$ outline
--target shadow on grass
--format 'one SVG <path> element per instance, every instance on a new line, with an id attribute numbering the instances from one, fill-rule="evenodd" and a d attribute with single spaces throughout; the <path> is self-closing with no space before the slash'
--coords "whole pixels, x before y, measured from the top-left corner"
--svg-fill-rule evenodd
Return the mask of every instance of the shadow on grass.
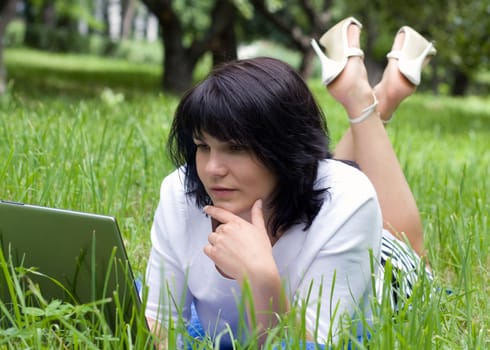
<path id="1" fill-rule="evenodd" d="M 472 97 L 458 98 L 445 96 L 421 95 L 413 96 L 405 102 L 403 102 L 395 116 L 393 123 L 401 123 L 415 130 L 433 130 L 433 135 L 446 134 L 469 134 L 473 133 L 480 134 L 490 133 L 490 99 L 487 97 Z"/>
<path id="2" fill-rule="evenodd" d="M 79 98 L 89 98 L 98 97 L 104 90 L 109 89 L 117 93 L 123 93 L 127 98 L 135 97 L 145 94 L 157 94 L 161 92 L 161 70 L 159 66 L 141 63 L 137 63 L 101 57 L 77 55 L 65 55 L 26 49 L 10 49 L 6 55 L 6 64 L 8 72 L 8 78 L 13 92 L 29 98 L 54 97 Z"/>
<path id="3" fill-rule="evenodd" d="M 15 67 L 9 69 L 9 80 L 13 82 L 14 91 L 20 92 L 30 97 L 53 96 L 51 97 L 60 96 L 89 98 L 99 96 L 104 89 L 110 89 L 131 96 L 143 94 L 157 94 L 160 90 L 159 81 L 159 77 L 145 72 L 116 71 L 110 72 L 82 71 L 83 70 L 63 71 L 47 68 L 29 67 L 29 70 L 24 67 Z"/>

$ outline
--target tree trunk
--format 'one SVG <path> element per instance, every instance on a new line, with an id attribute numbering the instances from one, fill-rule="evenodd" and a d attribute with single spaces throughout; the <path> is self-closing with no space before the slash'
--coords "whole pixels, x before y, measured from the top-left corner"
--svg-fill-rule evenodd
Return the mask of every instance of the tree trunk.
<path id="1" fill-rule="evenodd" d="M 197 62 L 205 53 L 210 51 L 214 53 L 217 60 L 232 57 L 236 57 L 236 40 L 234 34 L 225 32 L 233 32 L 236 8 L 227 0 L 217 0 L 211 14 L 211 25 L 204 36 L 202 40 L 193 40 L 189 47 L 184 47 L 183 43 L 184 39 L 184 29 L 177 14 L 172 7 L 172 1 L 168 0 L 142 0 L 148 9 L 158 18 L 160 26 L 162 30 L 162 39 L 164 47 L 164 55 L 162 84 L 163 90 L 177 94 L 181 94 L 192 86 L 192 82 L 193 72 Z M 213 50 L 213 44 L 218 43 L 215 50 Z M 231 47 L 235 47 L 233 55 L 231 53 Z"/>
<path id="2" fill-rule="evenodd" d="M 163 74 L 162 79 L 162 89 L 166 91 L 177 94 L 181 94 L 192 85 L 192 76 L 195 65 L 199 57 L 194 55 L 187 49 L 183 45 L 183 28 L 176 14 L 173 10 L 171 6 L 167 6 L 159 14 L 159 21 L 162 28 L 162 37 L 164 49 Z"/>
<path id="3" fill-rule="evenodd" d="M 265 0 L 250 0 L 255 10 L 259 13 L 278 30 L 288 37 L 290 42 L 290 47 L 298 49 L 303 55 L 302 61 L 298 71 L 304 79 L 308 79 L 313 72 L 315 55 L 310 43 L 311 38 L 318 38 L 324 33 L 331 18 L 331 9 L 333 5 L 333 1 L 329 0 L 324 0 L 319 8 L 314 6 L 312 1 L 306 0 L 302 0 L 297 3 L 299 7 L 311 26 L 307 34 L 295 23 L 290 20 L 289 16 L 285 16 L 278 12 L 271 11 L 267 5 Z"/>
<path id="4" fill-rule="evenodd" d="M 312 76 L 314 68 L 314 64 L 316 56 L 313 50 L 308 49 L 305 51 L 303 51 L 303 55 L 300 67 L 299 68 L 299 74 L 306 79 Z"/>
<path id="5" fill-rule="evenodd" d="M 453 84 L 451 88 L 451 95 L 454 96 L 464 96 L 468 87 L 469 83 L 469 79 L 468 75 L 464 72 L 460 70 L 456 70 L 454 73 L 454 80 Z"/>
<path id="6" fill-rule="evenodd" d="M 167 34 L 162 37 L 163 45 L 165 46 L 164 53 L 162 84 L 163 90 L 176 94 L 181 94 L 191 87 L 194 68 L 196 64 L 197 60 L 189 55 L 187 51 L 182 46 L 180 36 L 174 36 Z"/>
<path id="7" fill-rule="evenodd" d="M 121 39 L 128 39 L 132 33 L 132 23 L 135 15 L 136 9 L 136 0 L 125 0 L 121 2 L 121 8 L 122 12 L 121 17 L 122 18 L 121 25 L 121 30 L 120 35 Z"/>
<path id="8" fill-rule="evenodd" d="M 234 30 L 224 31 L 219 37 L 216 38 L 215 43 L 212 44 L 212 48 L 213 66 L 215 66 L 225 62 L 237 59 L 237 43 L 236 36 Z"/>
<path id="9" fill-rule="evenodd" d="M 219 21 L 223 21 L 223 23 L 219 25 L 220 31 L 215 38 L 211 40 L 210 46 L 213 58 L 213 67 L 221 63 L 236 59 L 237 57 L 237 42 L 234 27 L 236 16 L 236 10 L 234 6 L 227 2 L 222 5 L 225 7 L 215 8 L 213 15 L 214 19 Z M 217 12 L 227 13 L 227 17 Z"/>
<path id="10" fill-rule="evenodd" d="M 376 42 L 379 35 L 379 30 L 378 25 L 379 19 L 377 13 L 371 9 L 367 11 L 365 19 L 366 22 L 363 28 L 363 31 L 367 37 L 365 42 L 364 51 L 365 63 L 368 74 L 368 79 L 371 86 L 374 86 L 381 80 L 385 65 L 387 64 L 387 60 L 383 57 L 381 61 L 373 59 L 374 55 L 375 48 L 374 46 Z"/>
<path id="11" fill-rule="evenodd" d="M 0 94 L 2 94 L 6 91 L 7 81 L 7 73 L 6 69 L 4 65 L 3 54 L 3 40 L 7 25 L 14 18 L 16 11 L 16 0 L 4 0 L 0 2 Z"/>

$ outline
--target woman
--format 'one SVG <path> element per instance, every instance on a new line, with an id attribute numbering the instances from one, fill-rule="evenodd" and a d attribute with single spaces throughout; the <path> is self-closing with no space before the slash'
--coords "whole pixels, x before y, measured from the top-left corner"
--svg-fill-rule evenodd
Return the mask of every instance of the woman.
<path id="1" fill-rule="evenodd" d="M 392 54 L 382 80 L 373 90 L 369 85 L 359 46 L 360 23 L 353 19 L 347 19 L 327 32 L 320 42 L 325 46 L 331 58 L 322 57 L 323 79 L 329 91 L 345 108 L 353 123 L 335 149 L 335 157 L 357 163 L 363 171 L 332 158 L 324 116 L 304 82 L 288 65 L 272 58 L 261 58 L 232 62 L 217 68 L 201 83 L 185 94 L 178 107 L 169 137 L 170 154 L 178 169 L 164 179 L 152 229 L 152 248 L 147 271 L 149 293 L 146 314 L 151 326 L 166 328 L 181 315 L 188 321 L 193 304 L 204 329 L 211 338 L 229 329 L 235 338 L 247 337 L 247 331 L 240 328 L 242 312 L 238 304 L 244 299 L 250 327 L 263 342 L 266 330 L 277 323 L 277 316 L 287 313 L 293 303 L 306 306 L 307 331 L 318 342 L 334 341 L 343 314 L 352 316 L 358 311 L 368 316 L 372 292 L 372 258 L 380 262 L 383 244 L 398 240 L 387 231 L 405 232 L 413 247 L 420 252 L 423 244 L 418 211 L 381 121 L 390 116 L 402 100 L 413 92 L 416 86 L 401 75 L 406 52 L 415 49 L 406 45 L 409 38 L 405 31 L 396 36 L 393 52 L 401 51 L 402 55 Z M 230 345 L 231 336 L 220 337 L 220 346 Z"/>

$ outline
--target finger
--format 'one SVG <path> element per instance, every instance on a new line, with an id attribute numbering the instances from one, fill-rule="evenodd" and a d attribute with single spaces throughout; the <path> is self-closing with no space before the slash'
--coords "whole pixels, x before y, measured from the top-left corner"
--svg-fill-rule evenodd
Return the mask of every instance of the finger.
<path id="1" fill-rule="evenodd" d="M 224 209 L 209 205 L 204 207 L 204 212 L 211 217 L 219 222 L 224 224 L 230 222 L 235 219 L 239 217 L 238 216 Z"/>
<path id="2" fill-rule="evenodd" d="M 251 221 L 254 226 L 262 228 L 265 228 L 265 224 L 262 207 L 262 199 L 258 199 L 254 204 L 251 209 Z"/>
<path id="3" fill-rule="evenodd" d="M 204 248 L 203 250 L 206 255 L 210 258 L 212 259 L 213 254 L 214 250 L 214 248 L 211 244 L 207 244 Z"/>
<path id="4" fill-rule="evenodd" d="M 208 240 L 209 244 L 213 245 L 212 246 L 216 245 L 218 237 L 218 234 L 214 232 L 212 232 L 212 233 L 208 235 Z"/>

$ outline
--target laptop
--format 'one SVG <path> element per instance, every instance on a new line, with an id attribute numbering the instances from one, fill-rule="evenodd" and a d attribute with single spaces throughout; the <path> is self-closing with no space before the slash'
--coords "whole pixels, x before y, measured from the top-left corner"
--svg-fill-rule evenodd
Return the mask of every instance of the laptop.
<path id="1" fill-rule="evenodd" d="M 95 303 L 113 332 L 123 322 L 130 326 L 134 332 L 136 328 L 136 322 L 143 320 L 139 295 L 131 269 L 118 225 L 114 217 L 58 209 L 0 200 L 0 246 L 4 261 L 16 268 L 16 274 L 28 306 L 39 307 L 42 303 L 32 288 L 38 289 L 47 303 L 54 300 L 66 302 L 73 305 Z M 7 274 L 0 267 L 0 300 L 6 308 L 12 307 L 15 303 L 19 304 L 18 295 L 9 288 L 8 277 L 12 282 L 12 270 Z M 5 328 L 6 324 L 0 324 L 0 328 Z M 6 318 L 2 318 L 2 323 L 6 323 Z"/>

